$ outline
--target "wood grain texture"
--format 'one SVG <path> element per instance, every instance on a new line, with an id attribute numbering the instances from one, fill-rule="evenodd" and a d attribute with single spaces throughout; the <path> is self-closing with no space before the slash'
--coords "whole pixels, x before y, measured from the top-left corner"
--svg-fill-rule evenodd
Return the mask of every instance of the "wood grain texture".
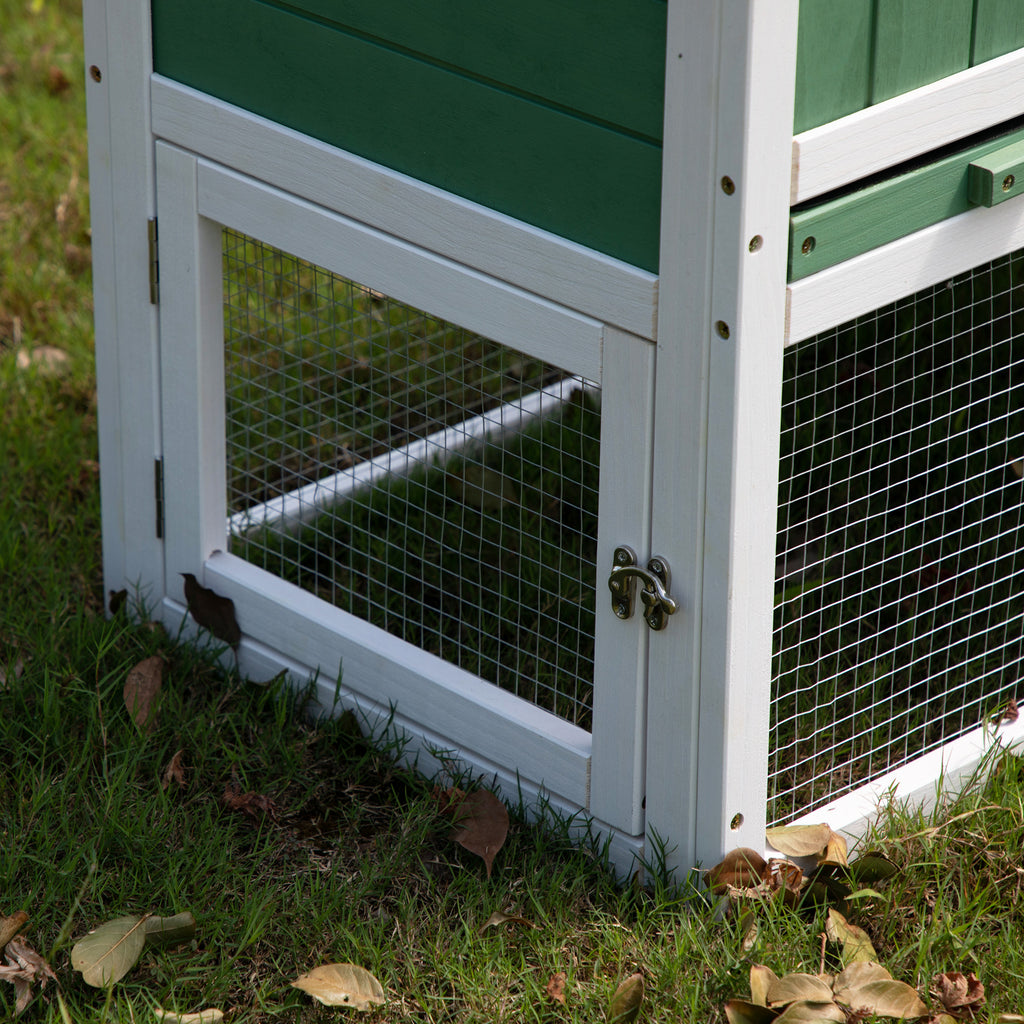
<path id="1" fill-rule="evenodd" d="M 1024 4 L 1017 0 L 975 0 L 975 12 L 971 59 L 973 66 L 1024 46 Z"/>

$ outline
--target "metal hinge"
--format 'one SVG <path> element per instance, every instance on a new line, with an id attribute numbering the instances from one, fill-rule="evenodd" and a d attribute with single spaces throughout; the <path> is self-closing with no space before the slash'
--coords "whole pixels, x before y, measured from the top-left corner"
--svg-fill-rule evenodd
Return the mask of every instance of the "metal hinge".
<path id="1" fill-rule="evenodd" d="M 159 302 L 159 269 L 158 246 L 158 222 L 156 217 L 147 220 L 148 256 L 149 287 L 150 303 L 156 306 Z"/>
<path id="2" fill-rule="evenodd" d="M 156 535 L 158 539 L 163 539 L 164 533 L 164 492 L 163 463 L 162 458 L 158 457 L 154 459 L 154 481 L 156 520 Z"/>
<path id="3" fill-rule="evenodd" d="M 642 582 L 641 596 L 645 621 L 652 630 L 663 630 L 667 624 L 667 617 L 678 610 L 679 604 L 669 593 L 671 580 L 669 567 L 664 558 L 656 556 L 649 560 L 646 570 L 637 565 L 637 557 L 634 551 L 624 544 L 615 549 L 612 569 L 608 581 L 614 613 L 620 618 L 627 619 L 633 615 L 637 579 Z"/>

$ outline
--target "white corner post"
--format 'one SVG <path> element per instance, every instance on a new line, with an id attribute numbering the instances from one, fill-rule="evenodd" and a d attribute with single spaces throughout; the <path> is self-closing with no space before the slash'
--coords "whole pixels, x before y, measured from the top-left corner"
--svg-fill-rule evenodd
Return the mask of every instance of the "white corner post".
<path id="1" fill-rule="evenodd" d="M 668 18 L 653 489 L 652 554 L 663 556 L 671 566 L 673 594 L 683 605 L 665 631 L 650 638 L 646 791 L 647 858 L 657 837 L 667 844 L 667 867 L 679 871 L 716 862 L 725 850 L 739 846 L 763 847 L 765 829 L 779 433 L 798 0 L 670 0 Z"/>
<path id="2" fill-rule="evenodd" d="M 164 596 L 162 545 L 157 535 L 155 461 L 161 452 L 156 304 L 150 302 L 148 222 L 155 214 L 153 151 L 150 130 L 149 80 L 151 71 L 150 6 L 140 0 L 83 0 L 94 294 L 95 336 L 105 585 L 108 589 L 135 588 L 150 605 Z"/>

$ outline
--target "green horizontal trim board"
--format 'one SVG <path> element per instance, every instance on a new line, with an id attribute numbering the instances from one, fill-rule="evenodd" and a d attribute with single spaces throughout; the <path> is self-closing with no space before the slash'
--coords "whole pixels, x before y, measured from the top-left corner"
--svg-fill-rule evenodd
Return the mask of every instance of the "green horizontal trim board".
<path id="1" fill-rule="evenodd" d="M 972 204 L 988 207 L 994 206 L 1024 193 L 1024 139 L 1003 147 L 976 159 L 969 165 L 968 180 L 968 196 Z"/>
<path id="2" fill-rule="evenodd" d="M 969 192 L 969 164 L 1024 138 L 1024 128 L 1015 131 L 855 192 L 792 214 L 790 220 L 789 253 L 789 281 L 795 281 L 972 208 Z"/>
<path id="3" fill-rule="evenodd" d="M 537 97 L 584 116 L 657 141 L 662 137 L 665 43 L 667 0 L 518 0 L 514 3 L 474 0 L 444 0 L 443 4 L 403 0 L 291 0 L 274 0 L 276 6 L 307 12 L 330 24 L 526 95 Z"/>
<path id="4" fill-rule="evenodd" d="M 509 92 L 258 0 L 210 3 L 206 0 L 153 0 L 154 67 L 161 74 L 301 132 L 647 270 L 657 271 L 660 209 L 661 146 Z"/>

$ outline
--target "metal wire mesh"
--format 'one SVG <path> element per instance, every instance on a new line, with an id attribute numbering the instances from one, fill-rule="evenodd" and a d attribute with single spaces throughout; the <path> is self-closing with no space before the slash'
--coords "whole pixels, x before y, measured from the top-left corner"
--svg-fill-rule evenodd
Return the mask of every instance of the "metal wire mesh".
<path id="1" fill-rule="evenodd" d="M 587 728 L 592 704 L 599 423 L 599 395 L 596 386 L 247 237 L 224 230 L 224 255 L 228 492 L 233 552 L 393 634 Z"/>
<path id="2" fill-rule="evenodd" d="M 813 808 L 981 724 L 1014 694 L 1021 671 L 1024 594 L 1024 250 L 977 268 L 793 347 L 785 356 L 779 496 L 768 820 L 777 822 Z"/>

